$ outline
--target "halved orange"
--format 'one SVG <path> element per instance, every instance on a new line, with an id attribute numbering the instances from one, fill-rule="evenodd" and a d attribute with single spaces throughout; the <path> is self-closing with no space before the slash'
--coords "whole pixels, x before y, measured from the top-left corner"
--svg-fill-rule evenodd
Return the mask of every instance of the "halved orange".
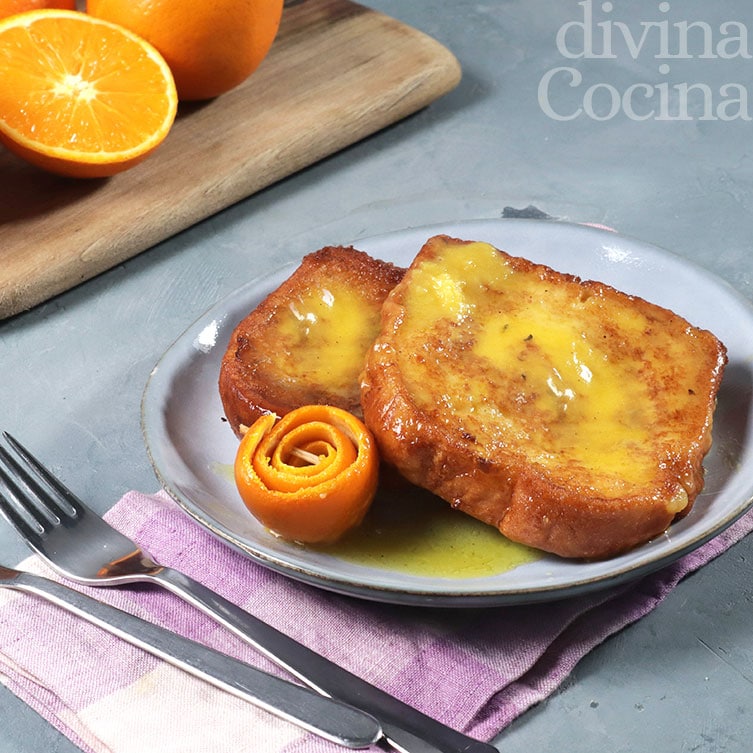
<path id="1" fill-rule="evenodd" d="M 41 168 L 67 176 L 80 177 L 105 177 L 128 169 L 145 158 L 165 139 L 175 119 L 177 108 L 177 95 L 172 75 L 162 56 L 145 40 L 124 28 L 77 11 L 59 10 L 34 10 L 0 20 L 0 139 L 10 150 Z"/>

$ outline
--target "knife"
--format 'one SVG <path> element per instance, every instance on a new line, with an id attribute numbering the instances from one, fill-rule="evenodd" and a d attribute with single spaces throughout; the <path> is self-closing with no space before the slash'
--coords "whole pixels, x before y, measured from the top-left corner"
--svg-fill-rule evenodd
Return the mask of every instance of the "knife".
<path id="1" fill-rule="evenodd" d="M 500 753 L 496 747 L 476 740 L 445 725 L 346 670 L 180 572 L 164 566 L 160 571 L 158 583 L 211 616 L 274 662 L 314 690 L 324 695 L 336 698 L 366 711 L 378 720 L 387 742 L 402 753 Z"/>
<path id="2" fill-rule="evenodd" d="M 37 575 L 0 566 L 0 586 L 37 595 L 61 607 L 197 677 L 206 680 L 215 686 L 326 739 L 349 748 L 365 748 L 383 737 L 380 725 L 372 716 L 345 703 L 321 695 L 307 688 L 286 681 L 114 607 L 91 598 L 62 584 Z"/>

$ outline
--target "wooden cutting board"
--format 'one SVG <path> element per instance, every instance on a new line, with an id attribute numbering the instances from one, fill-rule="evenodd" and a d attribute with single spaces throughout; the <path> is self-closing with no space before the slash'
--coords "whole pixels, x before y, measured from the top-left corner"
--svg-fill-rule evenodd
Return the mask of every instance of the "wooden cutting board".
<path id="1" fill-rule="evenodd" d="M 454 56 L 434 39 L 389 17 L 347 0 L 303 0 L 286 6 L 280 32 L 266 61 L 242 86 L 209 102 L 182 106 L 171 133 L 155 154 L 133 169 L 106 180 L 76 180 L 60 178 L 34 169 L 4 150 L 0 152 L 0 319 L 21 312 L 110 268 L 241 199 L 413 113 L 452 89 L 460 79 L 460 68 Z"/>

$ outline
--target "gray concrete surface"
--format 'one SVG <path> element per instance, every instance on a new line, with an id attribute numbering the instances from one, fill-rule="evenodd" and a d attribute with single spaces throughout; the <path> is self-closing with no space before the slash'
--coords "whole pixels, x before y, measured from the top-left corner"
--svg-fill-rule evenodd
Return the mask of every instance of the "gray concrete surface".
<path id="1" fill-rule="evenodd" d="M 209 219 L 70 292 L 0 324 L 3 395 L 0 424 L 26 440 L 103 512 L 127 489 L 157 490 L 139 432 L 139 401 L 155 359 L 192 320 L 246 279 L 321 246 L 435 221 L 502 216 L 505 207 L 533 207 L 560 219 L 602 223 L 693 260 L 753 297 L 753 168 L 750 113 L 753 63 L 743 41 L 722 43 L 725 37 L 753 30 L 753 7 L 742 0 L 711 5 L 699 0 L 667 3 L 645 0 L 612 3 L 534 0 L 372 1 L 368 4 L 432 34 L 455 52 L 465 71 L 459 89 L 415 116 Z M 590 654 L 555 695 L 516 721 L 497 741 L 505 753 L 750 752 L 753 735 L 753 594 L 750 575 L 753 541 L 747 539 L 680 585 L 661 607 Z M 0 688 L 0 752 L 5 753 L 73 753 L 76 749 L 6 690 Z M 705 50 L 695 41 L 683 56 L 676 35 L 683 20 L 711 30 L 712 46 Z M 27 553 L 5 524 L 0 526 L 2 561 L 15 562 Z M 682 89 L 682 83 L 706 85 L 712 102 L 708 113 Z M 604 56 L 604 30 L 610 30 L 613 57 Z M 612 109 L 588 111 L 589 89 L 596 103 Z M 71 466 L 72 452 L 83 461 Z"/>

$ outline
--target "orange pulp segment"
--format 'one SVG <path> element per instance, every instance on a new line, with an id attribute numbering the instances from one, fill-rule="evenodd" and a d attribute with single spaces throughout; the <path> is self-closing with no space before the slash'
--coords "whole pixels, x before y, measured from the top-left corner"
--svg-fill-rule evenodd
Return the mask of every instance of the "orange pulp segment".
<path id="1" fill-rule="evenodd" d="M 171 72 L 161 55 L 147 42 L 126 29 L 76 11 L 58 10 L 35 10 L 0 20 L 0 139 L 9 149 L 30 162 L 49 171 L 72 177 L 105 177 L 129 168 L 142 160 L 165 139 L 173 123 L 177 109 L 177 95 Z"/>

